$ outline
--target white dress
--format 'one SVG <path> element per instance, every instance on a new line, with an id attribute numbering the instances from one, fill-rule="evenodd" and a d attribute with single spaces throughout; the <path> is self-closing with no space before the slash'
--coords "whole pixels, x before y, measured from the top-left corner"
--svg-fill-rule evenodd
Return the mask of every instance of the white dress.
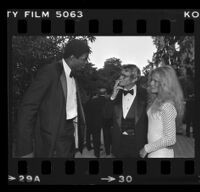
<path id="1" fill-rule="evenodd" d="M 174 106 L 171 102 L 166 102 L 161 105 L 160 110 L 156 112 L 152 112 L 152 106 L 148 109 L 147 113 L 148 117 L 148 132 L 147 139 L 148 137 L 148 142 L 149 143 L 144 146 L 145 150 L 148 154 L 148 158 L 174 158 L 174 151 L 170 146 L 174 145 L 176 142 L 176 126 L 175 121 L 177 114 L 176 110 Z"/>

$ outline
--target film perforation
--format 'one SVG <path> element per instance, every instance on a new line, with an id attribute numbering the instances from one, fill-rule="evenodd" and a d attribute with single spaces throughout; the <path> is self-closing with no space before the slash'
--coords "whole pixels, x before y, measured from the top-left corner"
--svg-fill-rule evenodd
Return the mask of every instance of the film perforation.
<path id="1" fill-rule="evenodd" d="M 51 161 L 47 160 L 45 160 L 41 162 L 41 173 L 44 175 L 50 175 L 52 172 L 52 165 Z"/>
<path id="2" fill-rule="evenodd" d="M 146 20 L 142 19 L 138 20 L 137 21 L 137 33 L 142 34 L 146 33 L 147 27 L 146 28 L 147 23 Z"/>
<path id="3" fill-rule="evenodd" d="M 89 174 L 94 175 L 100 174 L 99 173 L 99 161 L 95 160 L 90 160 L 89 163 Z"/>
<path id="4" fill-rule="evenodd" d="M 76 33 L 75 32 L 75 21 L 73 20 L 65 20 L 65 33 L 70 34 Z"/>
<path id="5" fill-rule="evenodd" d="M 76 174 L 75 173 L 75 161 L 71 160 L 67 160 L 65 163 L 65 174 L 70 175 Z"/>
<path id="6" fill-rule="evenodd" d="M 170 21 L 165 19 L 166 20 L 161 20 L 160 23 L 160 29 L 161 33 L 166 33 L 167 34 L 171 32 L 171 22 Z"/>
<path id="7" fill-rule="evenodd" d="M 18 174 L 21 175 L 26 175 L 28 171 L 28 168 L 26 160 L 22 160 L 18 161 Z"/>
<path id="8" fill-rule="evenodd" d="M 140 175 L 146 175 L 147 173 L 147 164 L 145 160 L 138 160 L 137 163 L 137 174 Z"/>
<path id="9" fill-rule="evenodd" d="M 190 19 L 186 19 L 184 22 L 184 32 L 188 34 L 190 34 L 194 33 L 194 22 L 195 24 L 194 20 Z"/>
<path id="10" fill-rule="evenodd" d="M 171 162 L 168 160 L 162 160 L 161 163 L 161 174 L 164 175 L 170 175 L 171 173 Z"/>
<path id="11" fill-rule="evenodd" d="M 120 19 L 117 19 L 113 20 L 113 33 L 116 34 L 121 34 L 123 31 L 123 21 Z"/>
<path id="12" fill-rule="evenodd" d="M 123 174 L 123 161 L 121 160 L 114 160 L 113 163 L 113 174 L 115 175 L 119 175 Z"/>
<path id="13" fill-rule="evenodd" d="M 90 20 L 89 23 L 89 33 L 98 33 L 99 31 L 99 21 L 96 19 L 92 19 L 94 20 Z"/>
<path id="14" fill-rule="evenodd" d="M 187 160 L 184 162 L 184 166 L 185 170 L 184 168 L 185 174 L 186 175 L 193 175 L 194 173 L 194 161 L 192 160 Z"/>
<path id="15" fill-rule="evenodd" d="M 140 19 L 136 21 L 136 30 L 138 34 L 145 34 L 147 31 L 147 21 L 144 19 Z M 164 34 L 168 34 L 171 33 L 171 24 L 170 20 L 165 19 L 160 21 L 160 32 Z M 116 20 L 113 20 L 113 24 L 112 29 L 114 34 L 119 34 L 123 33 L 123 20 L 118 19 L 114 19 Z M 67 34 L 71 34 L 76 33 L 75 26 L 76 22 L 73 20 L 68 19 L 68 20 L 63 21 L 65 22 L 65 33 Z M 187 18 L 184 22 L 184 32 L 188 34 L 190 34 L 194 33 L 194 28 L 195 24 L 194 20 L 188 19 Z M 17 32 L 20 34 L 26 34 L 28 31 L 28 24 L 27 20 L 23 19 L 24 20 L 20 19 L 18 22 Z M 41 21 L 41 33 L 44 34 L 50 34 L 52 25 L 51 24 L 51 20 L 46 19 Z M 89 21 L 89 33 L 96 34 L 100 33 L 99 32 L 99 23 L 98 19 L 94 19 Z"/>
<path id="16" fill-rule="evenodd" d="M 18 24 L 17 29 L 18 27 L 18 32 L 19 34 L 23 34 L 27 33 L 27 27 L 28 29 L 27 22 L 26 20 L 19 19 L 21 20 L 18 20 Z"/>
<path id="17" fill-rule="evenodd" d="M 45 20 L 47 19 L 41 21 L 41 31 L 43 34 L 47 34 L 51 33 L 51 20 Z"/>

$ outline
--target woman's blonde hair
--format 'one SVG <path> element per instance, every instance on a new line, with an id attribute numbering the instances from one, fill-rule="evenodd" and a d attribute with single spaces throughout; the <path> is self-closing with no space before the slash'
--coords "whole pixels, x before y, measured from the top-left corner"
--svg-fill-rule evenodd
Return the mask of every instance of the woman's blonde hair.
<path id="1" fill-rule="evenodd" d="M 156 74 L 158 75 L 159 79 L 159 81 L 158 94 L 151 93 L 150 86 L 148 88 L 148 95 L 149 97 L 148 108 L 152 105 L 156 98 L 155 106 L 158 111 L 160 107 L 164 102 L 168 101 L 171 101 L 175 107 L 177 112 L 177 116 L 176 120 L 179 126 L 181 122 L 182 124 L 182 120 L 184 112 L 184 99 L 183 92 L 176 74 L 176 73 L 172 66 L 167 65 L 160 67 L 159 67 L 151 71 L 149 78 L 149 84 L 152 76 Z"/>

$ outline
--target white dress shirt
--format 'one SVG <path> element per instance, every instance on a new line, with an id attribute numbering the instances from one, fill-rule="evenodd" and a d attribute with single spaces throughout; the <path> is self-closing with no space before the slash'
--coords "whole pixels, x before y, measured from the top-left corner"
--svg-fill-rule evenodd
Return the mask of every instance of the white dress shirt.
<path id="1" fill-rule="evenodd" d="M 136 89 L 137 91 L 136 87 L 137 88 L 135 84 L 130 90 L 134 89 L 132 90 L 134 91 L 133 95 L 129 93 L 125 95 L 123 93 L 122 96 L 122 105 L 123 115 L 124 119 L 125 119 L 127 115 L 134 100 L 136 95 Z"/>
<path id="2" fill-rule="evenodd" d="M 67 64 L 64 59 L 62 59 L 64 71 L 65 72 L 67 87 L 67 93 L 66 110 L 66 120 L 73 119 L 74 128 L 75 128 L 74 134 L 75 138 L 75 147 L 78 148 L 78 132 L 77 121 L 77 102 L 76 87 L 76 83 L 74 77 L 70 77 L 71 70 L 69 66 Z"/>
<path id="3" fill-rule="evenodd" d="M 77 100 L 76 89 L 76 85 L 74 77 L 70 77 L 70 74 L 71 70 L 63 58 L 62 62 L 63 60 L 63 65 L 66 78 L 67 84 L 67 94 L 66 111 L 66 118 L 67 120 L 75 118 L 77 115 Z"/>

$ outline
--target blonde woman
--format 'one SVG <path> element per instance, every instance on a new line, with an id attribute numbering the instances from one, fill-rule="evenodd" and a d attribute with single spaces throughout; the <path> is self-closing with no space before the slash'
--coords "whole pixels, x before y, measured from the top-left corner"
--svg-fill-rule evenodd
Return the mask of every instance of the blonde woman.
<path id="1" fill-rule="evenodd" d="M 183 93 L 174 69 L 171 66 L 167 65 L 165 66 L 159 67 L 152 71 L 150 75 L 149 82 L 149 89 L 148 87 L 149 95 L 149 101 L 147 109 L 148 121 L 148 135 L 147 133 L 148 142 L 140 151 L 140 157 L 144 158 L 146 155 L 150 158 L 174 158 L 174 153 L 173 146 L 176 142 L 176 126 L 182 121 L 183 111 L 184 113 Z"/>

